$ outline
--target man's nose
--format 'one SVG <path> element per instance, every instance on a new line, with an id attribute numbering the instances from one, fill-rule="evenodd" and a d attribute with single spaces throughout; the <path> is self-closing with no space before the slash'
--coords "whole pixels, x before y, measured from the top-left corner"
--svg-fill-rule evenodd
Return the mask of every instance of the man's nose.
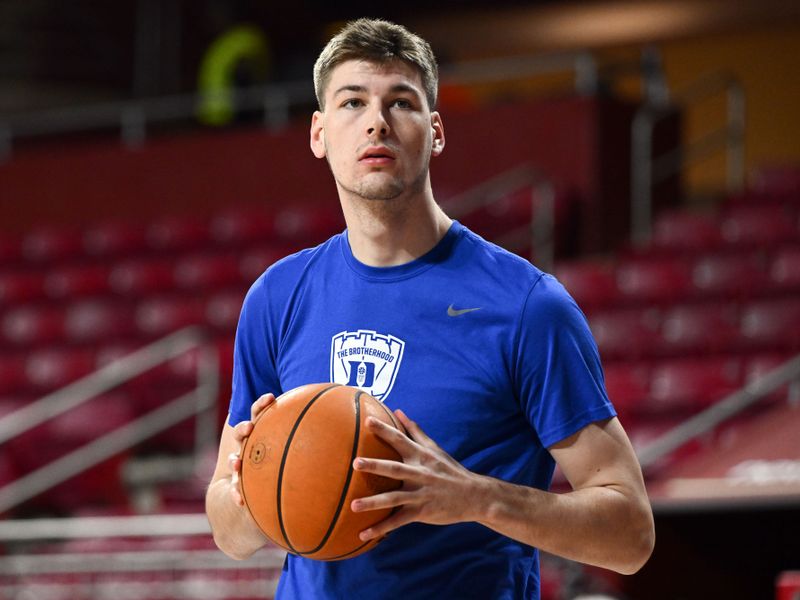
<path id="1" fill-rule="evenodd" d="M 382 108 L 378 108 L 372 112 L 367 131 L 369 136 L 377 135 L 384 136 L 388 134 L 390 129 L 388 122 Z"/>

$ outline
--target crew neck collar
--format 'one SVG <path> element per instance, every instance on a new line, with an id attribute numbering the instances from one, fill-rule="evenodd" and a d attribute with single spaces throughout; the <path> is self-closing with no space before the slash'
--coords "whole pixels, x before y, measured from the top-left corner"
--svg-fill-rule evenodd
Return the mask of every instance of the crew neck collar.
<path id="1" fill-rule="evenodd" d="M 340 238 L 340 246 L 343 256 L 349 267 L 361 277 L 372 280 L 393 281 L 409 278 L 427 270 L 444 259 L 448 255 L 464 228 L 459 222 L 453 220 L 452 224 L 439 242 L 428 252 L 416 259 L 404 264 L 386 267 L 377 267 L 364 264 L 354 257 L 349 242 L 348 230 L 344 231 Z"/>

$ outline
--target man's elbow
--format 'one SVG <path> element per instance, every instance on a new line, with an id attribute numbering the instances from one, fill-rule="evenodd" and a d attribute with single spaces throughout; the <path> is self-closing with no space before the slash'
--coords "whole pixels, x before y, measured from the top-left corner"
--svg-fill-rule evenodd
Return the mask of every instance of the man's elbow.
<path id="1" fill-rule="evenodd" d="M 631 575 L 636 573 L 646 564 L 653 552 L 655 544 L 655 527 L 652 513 L 648 505 L 646 509 L 642 509 L 633 526 L 628 543 L 629 545 L 626 554 L 626 560 L 620 564 L 616 570 L 620 573 L 626 575 Z"/>
<path id="2" fill-rule="evenodd" d="M 250 558 L 254 553 L 257 548 L 253 549 L 244 548 L 233 535 L 218 531 L 212 528 L 213 539 L 218 549 L 230 558 L 240 561 Z"/>

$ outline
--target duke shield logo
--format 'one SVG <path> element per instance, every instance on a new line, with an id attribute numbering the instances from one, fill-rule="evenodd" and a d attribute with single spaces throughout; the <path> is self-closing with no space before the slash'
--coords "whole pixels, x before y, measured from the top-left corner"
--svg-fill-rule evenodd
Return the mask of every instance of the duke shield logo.
<path id="1" fill-rule="evenodd" d="M 355 332 L 342 332 L 332 337 L 331 356 L 331 382 L 360 388 L 382 402 L 387 398 L 394 384 L 403 354 L 405 343 L 398 338 L 368 330 L 359 330 Z"/>

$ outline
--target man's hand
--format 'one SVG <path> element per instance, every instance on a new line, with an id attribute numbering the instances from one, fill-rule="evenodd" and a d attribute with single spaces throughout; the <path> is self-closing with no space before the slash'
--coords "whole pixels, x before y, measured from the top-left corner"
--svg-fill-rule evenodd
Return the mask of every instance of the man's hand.
<path id="1" fill-rule="evenodd" d="M 452 458 L 400 411 L 395 412 L 410 436 L 376 420 L 367 419 L 369 429 L 397 450 L 404 462 L 356 457 L 354 469 L 403 481 L 399 490 L 354 500 L 350 508 L 356 512 L 397 507 L 396 512 L 359 535 L 365 541 L 382 536 L 403 525 L 414 522 L 442 525 L 458 522 L 476 522 L 526 544 L 563 557 L 629 574 L 637 571 L 649 557 L 654 545 L 653 519 L 638 462 L 626 434 L 616 418 L 595 422 L 549 448 L 573 488 L 572 492 L 557 494 L 472 473 Z"/>
<path id="2" fill-rule="evenodd" d="M 245 505 L 241 489 L 240 476 L 242 464 L 241 455 L 242 448 L 247 437 L 252 433 L 256 418 L 269 406 L 275 401 L 275 396 L 269 393 L 262 396 L 251 405 L 251 420 L 238 423 L 232 430 L 233 435 L 233 439 L 237 446 L 237 450 L 228 454 L 228 466 L 231 476 L 230 494 L 235 504 L 242 507 Z"/>
<path id="3" fill-rule="evenodd" d="M 216 467 L 206 494 L 206 510 L 215 540 L 219 548 L 229 556 L 236 559 L 243 559 L 250 556 L 267 542 L 267 538 L 260 530 L 245 506 L 240 483 L 240 476 L 242 464 L 241 453 L 244 441 L 252 432 L 254 420 L 276 400 L 273 394 L 264 394 L 251 407 L 251 420 L 242 422 L 233 427 L 229 423 L 225 423 L 221 437 Z"/>
<path id="4" fill-rule="evenodd" d="M 353 464 L 356 470 L 403 481 L 403 486 L 398 490 L 355 500 L 350 505 L 354 512 L 400 507 L 393 515 L 360 533 L 360 538 L 365 541 L 382 536 L 403 525 L 414 522 L 442 525 L 458 522 L 474 520 L 472 510 L 486 487 L 486 479 L 467 470 L 441 448 L 401 411 L 397 410 L 396 415 L 408 432 L 409 436 L 375 418 L 368 418 L 366 424 L 368 428 L 397 451 L 402 458 L 402 462 L 397 461 L 357 457 Z"/>

